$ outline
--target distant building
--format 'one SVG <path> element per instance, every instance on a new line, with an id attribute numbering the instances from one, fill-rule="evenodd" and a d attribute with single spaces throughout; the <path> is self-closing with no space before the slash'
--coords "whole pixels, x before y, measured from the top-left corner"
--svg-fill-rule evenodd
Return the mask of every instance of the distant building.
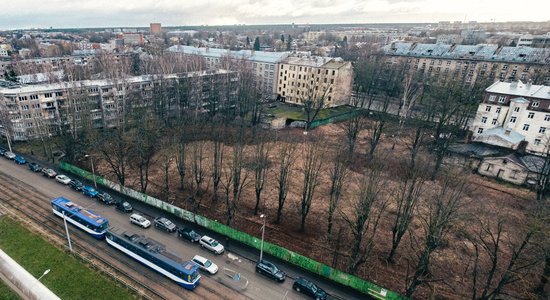
<path id="1" fill-rule="evenodd" d="M 5 58 L 9 57 L 9 53 L 8 50 L 0 48 L 0 58 Z"/>
<path id="2" fill-rule="evenodd" d="M 141 33 L 128 33 L 126 32 L 122 34 L 122 38 L 124 41 L 124 45 L 129 46 L 143 45 L 143 34 Z"/>
<path id="3" fill-rule="evenodd" d="M 150 33 L 153 34 L 160 34 L 162 31 L 161 27 L 161 23 L 150 23 Z"/>
<path id="4" fill-rule="evenodd" d="M 486 89 L 484 98 L 478 108 L 475 118 L 472 123 L 473 139 L 475 141 L 516 150 L 524 149 L 528 152 L 533 154 L 544 155 L 550 145 L 550 86 L 536 85 L 516 81 L 514 82 L 496 82 Z"/>
<path id="5" fill-rule="evenodd" d="M 539 48 L 550 48 L 550 33 L 548 33 L 544 35 L 523 35 L 518 38 L 517 46 L 525 46 Z"/>
<path id="6" fill-rule="evenodd" d="M 324 98 L 325 107 L 328 107 L 349 104 L 351 94 L 353 75 L 351 62 L 346 62 L 341 59 L 305 56 L 301 57 L 290 56 L 279 63 L 277 89 L 277 96 L 281 101 L 302 105 L 307 100 Z"/>

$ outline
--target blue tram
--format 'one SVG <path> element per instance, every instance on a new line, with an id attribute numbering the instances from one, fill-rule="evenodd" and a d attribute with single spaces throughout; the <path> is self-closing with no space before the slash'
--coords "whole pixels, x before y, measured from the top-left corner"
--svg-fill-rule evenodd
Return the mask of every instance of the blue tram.
<path id="1" fill-rule="evenodd" d="M 51 201 L 53 213 L 62 218 L 65 217 L 68 222 L 88 233 L 98 239 L 102 239 L 104 237 L 109 225 L 109 221 L 96 214 L 90 210 L 85 209 L 82 207 L 63 197 L 58 197 Z"/>
<path id="2" fill-rule="evenodd" d="M 191 290 L 197 287 L 200 281 L 199 266 L 190 261 L 184 261 L 177 255 L 167 250 L 165 246 L 150 238 L 127 231 L 123 231 L 116 228 L 110 228 L 106 234 L 106 239 L 107 243 L 145 265 L 169 278 L 185 288 Z"/>

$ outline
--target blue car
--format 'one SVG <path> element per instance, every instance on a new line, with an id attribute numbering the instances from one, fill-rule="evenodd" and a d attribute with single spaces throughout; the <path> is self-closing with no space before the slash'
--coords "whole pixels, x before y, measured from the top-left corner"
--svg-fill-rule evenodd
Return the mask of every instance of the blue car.
<path id="1" fill-rule="evenodd" d="M 87 196 L 92 197 L 92 198 L 97 197 L 98 193 L 98 191 L 92 187 L 90 186 L 83 186 L 82 189 L 82 193 Z"/>
<path id="2" fill-rule="evenodd" d="M 15 162 L 21 165 L 27 163 L 26 159 L 23 156 L 17 155 L 16 156 L 14 159 Z"/>

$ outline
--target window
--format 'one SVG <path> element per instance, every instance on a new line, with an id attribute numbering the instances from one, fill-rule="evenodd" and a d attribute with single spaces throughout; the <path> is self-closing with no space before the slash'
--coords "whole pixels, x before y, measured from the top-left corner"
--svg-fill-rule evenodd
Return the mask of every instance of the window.
<path id="1" fill-rule="evenodd" d="M 30 99 L 33 100 L 37 100 L 38 99 L 38 95 L 30 95 Z"/>
<path id="2" fill-rule="evenodd" d="M 490 95 L 489 100 L 490 101 L 495 101 L 496 97 L 496 95 Z"/>
<path id="3" fill-rule="evenodd" d="M 534 112 L 530 112 L 529 111 L 528 116 L 529 119 L 533 119 L 535 114 Z"/>
<path id="4" fill-rule="evenodd" d="M 493 166 L 493 164 L 489 164 L 491 163 L 487 164 L 486 171 L 491 171 L 491 170 Z"/>
<path id="5" fill-rule="evenodd" d="M 534 141 L 534 145 L 540 145 L 541 141 L 541 139 L 535 139 Z"/>
<path id="6" fill-rule="evenodd" d="M 530 126 L 529 124 L 524 124 L 523 127 L 523 131 L 528 131 Z"/>
<path id="7" fill-rule="evenodd" d="M 532 103 L 532 107 L 539 107 L 540 103 L 540 101 L 533 101 Z"/>
<path id="8" fill-rule="evenodd" d="M 514 110 L 514 112 L 519 112 L 520 110 L 520 108 L 519 107 L 515 107 Z"/>
<path id="9" fill-rule="evenodd" d="M 543 133 L 541 134 L 545 133 L 546 129 L 546 127 L 540 127 L 539 132 L 539 133 Z"/>
<path id="10" fill-rule="evenodd" d="M 52 97 L 52 93 L 46 93 L 44 94 L 45 98 L 51 98 Z"/>
<path id="11" fill-rule="evenodd" d="M 512 172 L 510 176 L 510 178 L 515 179 L 516 179 L 516 177 L 518 173 L 518 171 L 516 170 L 512 170 Z"/>
<path id="12" fill-rule="evenodd" d="M 550 115 L 545 115 L 544 121 L 550 121 Z"/>
<path id="13" fill-rule="evenodd" d="M 55 96 L 63 96 L 63 93 L 61 92 L 55 92 Z"/>
<path id="14" fill-rule="evenodd" d="M 497 107 L 496 109 L 496 113 L 500 113 L 501 109 L 501 107 Z"/>
<path id="15" fill-rule="evenodd" d="M 492 125 L 496 125 L 497 123 L 497 119 L 493 119 L 492 121 Z"/>
<path id="16" fill-rule="evenodd" d="M 510 123 L 515 123 L 516 121 L 516 117 L 511 117 L 510 119 Z"/>
<path id="17" fill-rule="evenodd" d="M 479 134 L 483 133 L 484 128 L 483 130 L 483 128 L 478 128 L 477 133 Z"/>
<path id="18" fill-rule="evenodd" d="M 492 111 L 491 110 L 491 106 L 486 106 L 486 107 L 485 111 L 488 112 Z"/>
<path id="19" fill-rule="evenodd" d="M 482 118 L 481 122 L 484 123 L 488 122 L 487 121 L 487 117 L 482 117 Z"/>
<path id="20" fill-rule="evenodd" d="M 498 102 L 500 103 L 504 103 L 506 99 L 506 97 L 504 96 L 499 96 Z"/>

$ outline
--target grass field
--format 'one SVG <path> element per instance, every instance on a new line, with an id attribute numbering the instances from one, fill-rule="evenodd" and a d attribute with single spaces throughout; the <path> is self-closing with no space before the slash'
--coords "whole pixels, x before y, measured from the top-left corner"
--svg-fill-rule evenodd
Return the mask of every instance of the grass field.
<path id="1" fill-rule="evenodd" d="M 0 281 L 0 300 L 20 300 L 21 298 L 7 286 L 4 282 Z"/>
<path id="2" fill-rule="evenodd" d="M 265 113 L 273 114 L 277 117 L 284 117 L 289 119 L 305 121 L 307 119 L 305 112 L 302 107 L 295 106 L 281 103 L 276 103 L 277 107 L 270 108 L 266 107 L 264 110 Z M 316 120 L 329 118 L 349 111 L 355 109 L 355 108 L 348 106 L 337 106 L 339 107 L 327 108 L 320 110 Z"/>
<path id="3" fill-rule="evenodd" d="M 30 232 L 14 221 L 6 217 L 0 217 L 0 248 L 36 277 L 40 276 L 48 268 L 51 272 L 40 280 L 61 299 L 137 299 L 138 297 L 122 286 L 118 285 L 114 282 L 91 269 L 74 257 L 69 255 L 58 249 L 38 236 Z M 0 299 L 19 299 L 17 298 L 5 298 L 3 291 L 4 287 L 0 286 Z"/>

